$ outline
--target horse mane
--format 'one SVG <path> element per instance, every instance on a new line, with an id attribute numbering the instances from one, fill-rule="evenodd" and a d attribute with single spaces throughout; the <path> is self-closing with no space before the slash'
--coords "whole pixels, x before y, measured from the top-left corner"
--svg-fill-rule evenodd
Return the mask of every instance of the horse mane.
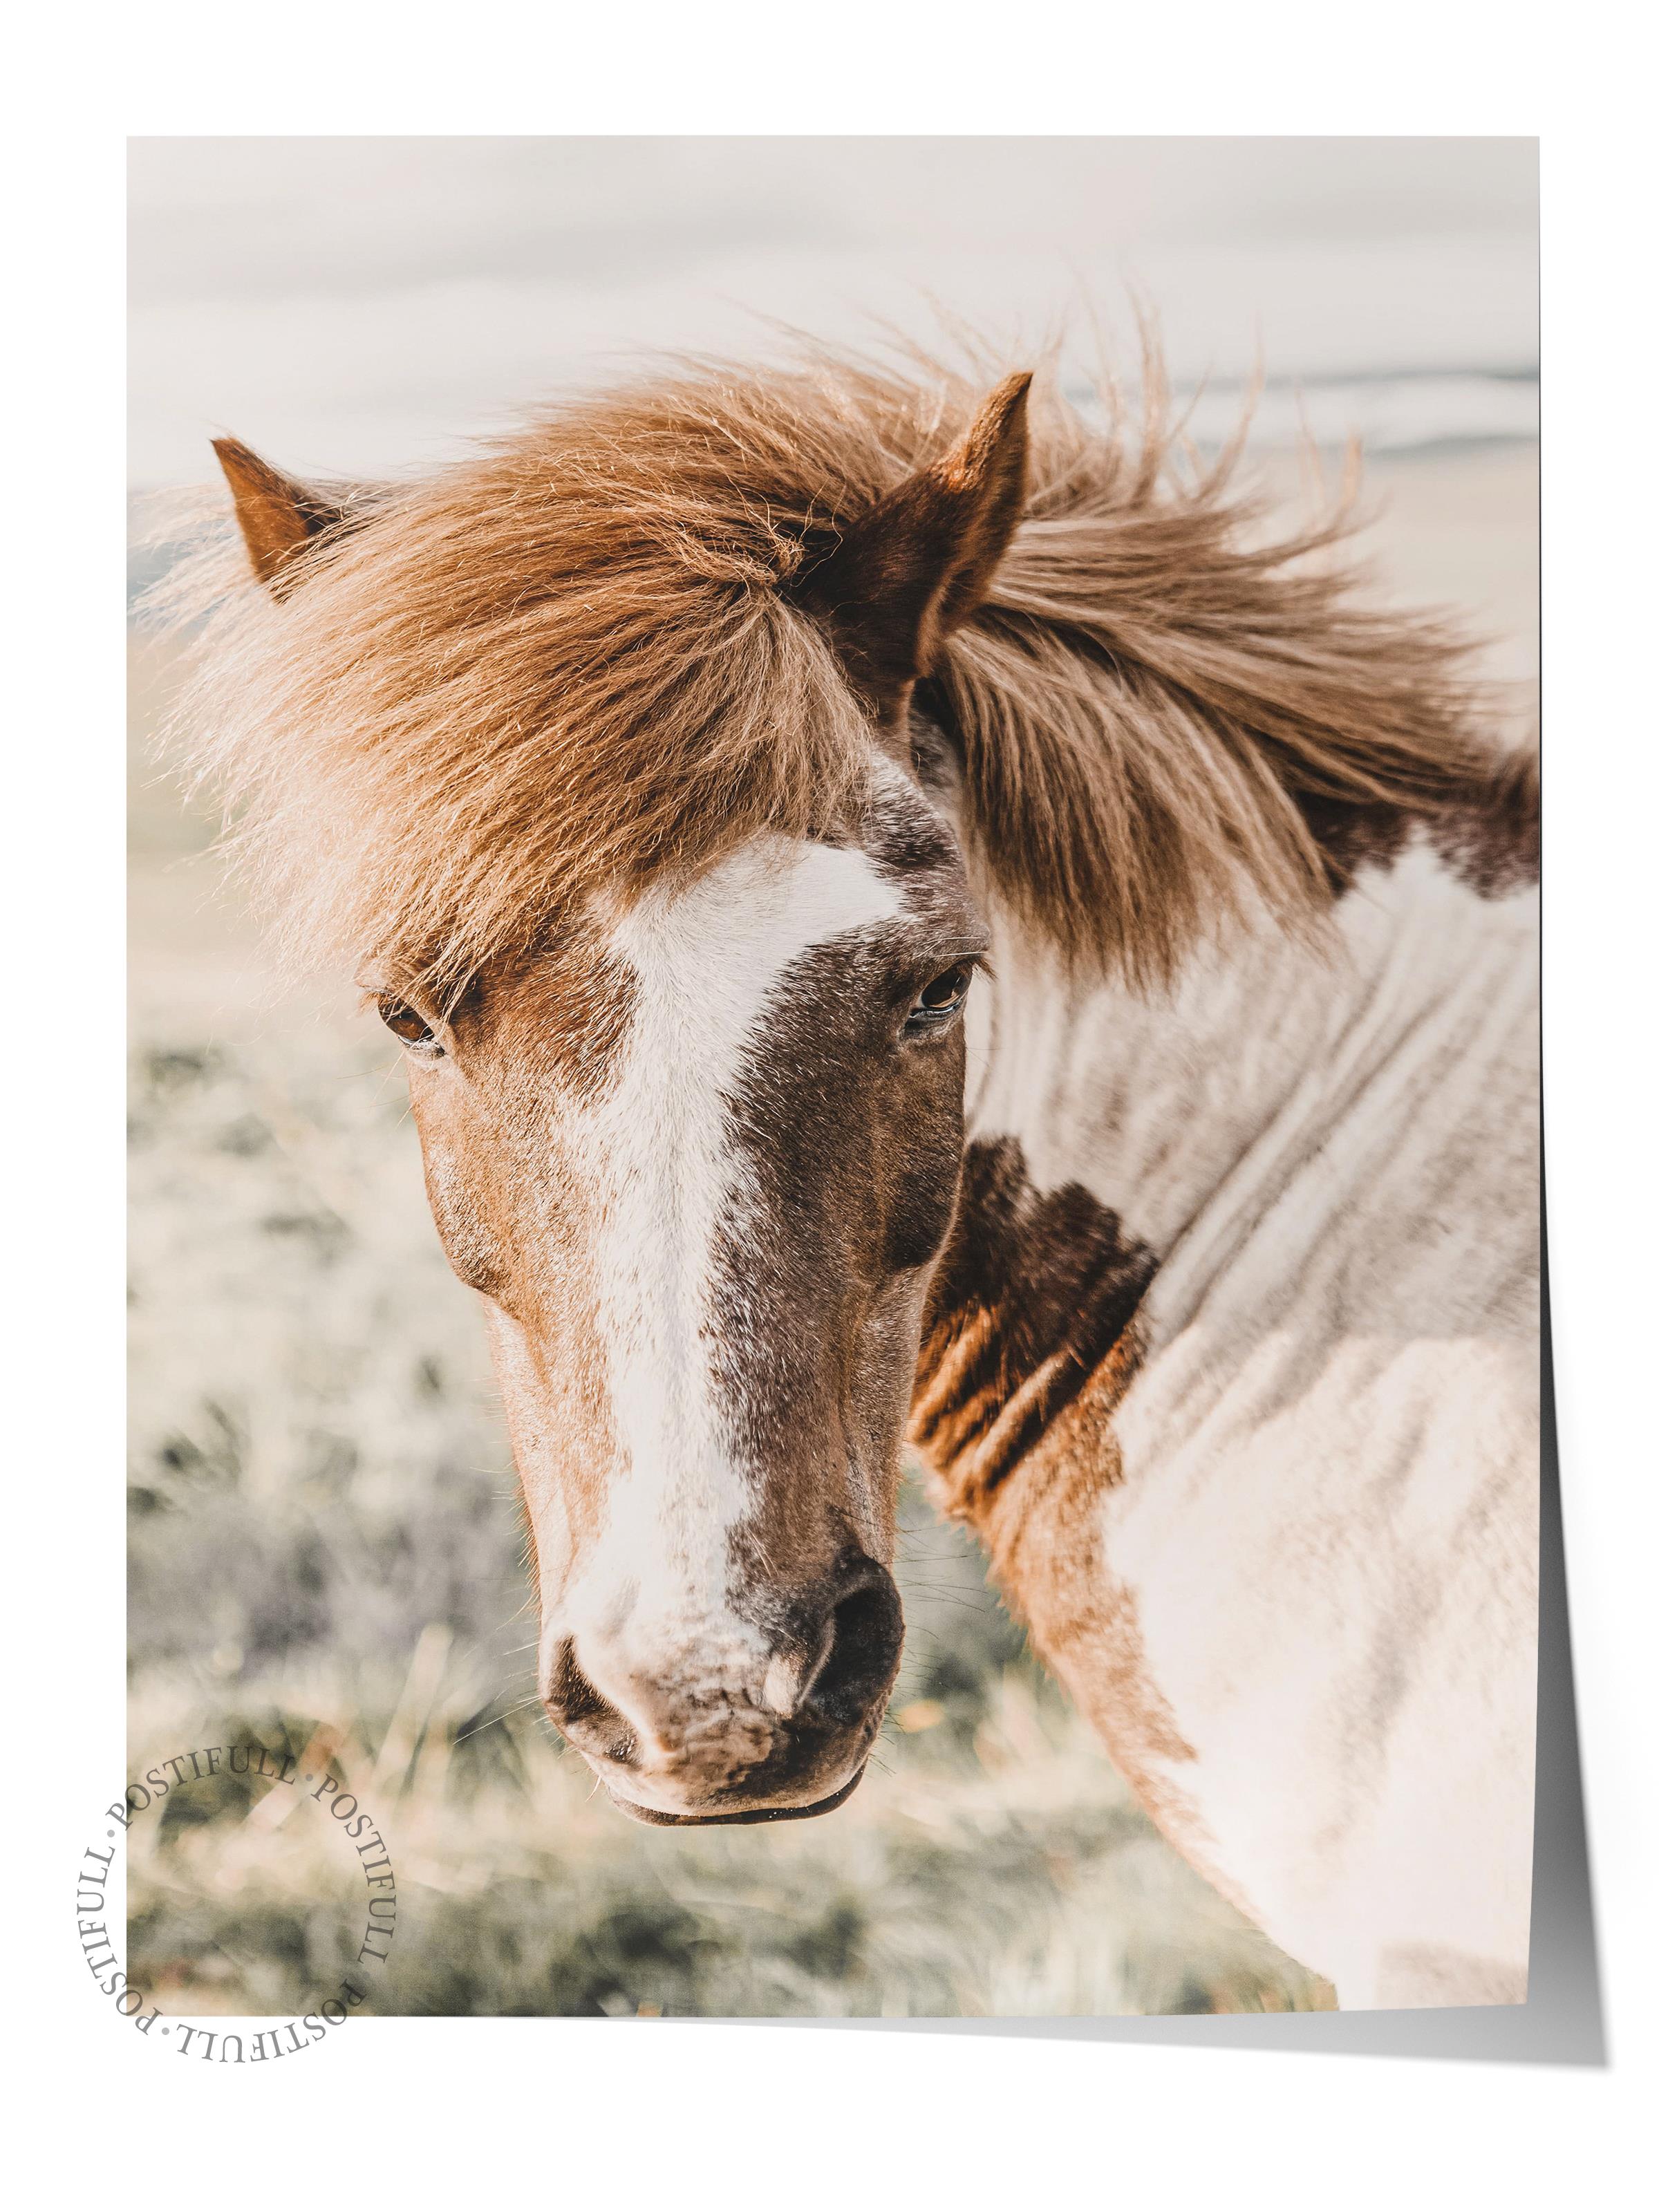
<path id="1" fill-rule="evenodd" d="M 765 827 L 806 836 L 836 819 L 868 763 L 872 732 L 827 639 L 794 587 L 836 532 L 960 435 L 986 381 L 927 362 L 893 367 L 817 351 L 769 371 L 696 362 L 554 410 L 422 482 L 362 494 L 303 556 L 303 573 L 281 601 L 251 583 L 231 530 L 162 587 L 165 611 L 193 618 L 197 669 L 177 718 L 191 759 L 228 804 L 232 849 L 296 951 L 453 985 L 599 890 L 623 896 L 664 869 L 695 872 Z M 1493 769 L 1462 641 L 1442 620 L 1366 604 L 1343 544 L 1353 524 L 1351 501 L 1292 530 L 1267 527 L 1266 504 L 1234 487 L 1242 438 L 1206 468 L 1186 448 L 1154 362 L 1137 428 L 1115 402 L 1091 421 L 1043 379 L 1035 399 L 1025 516 L 976 614 L 952 635 L 919 701 L 957 748 L 970 854 L 1001 896 L 1076 963 L 1148 983 L 1231 914 L 1260 905 L 1298 927 L 1330 903 L 1333 873 L 1315 831 L 1322 811 L 1453 808 Z"/>

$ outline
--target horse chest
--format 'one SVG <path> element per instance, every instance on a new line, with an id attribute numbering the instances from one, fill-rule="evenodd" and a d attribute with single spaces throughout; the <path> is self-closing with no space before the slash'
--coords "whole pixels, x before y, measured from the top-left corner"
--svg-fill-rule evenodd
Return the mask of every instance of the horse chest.
<path id="1" fill-rule="evenodd" d="M 1088 1398 L 993 1497 L 978 1521 L 1006 1592 L 1147 1809 L 1177 1850 L 1284 1948 L 1335 1981 L 1345 2003 L 1376 2002 L 1379 1960 L 1448 1949 L 1498 1962 L 1524 1957 L 1531 1777 L 1533 1419 L 1521 1360 L 1504 1348 L 1349 1344 L 1312 1374 L 1285 1336 L 1266 1341 L 1208 1394 L 1194 1384 L 1209 1354 L 1190 1333 L 1148 1357 L 1109 1417 L 1090 1435 Z"/>

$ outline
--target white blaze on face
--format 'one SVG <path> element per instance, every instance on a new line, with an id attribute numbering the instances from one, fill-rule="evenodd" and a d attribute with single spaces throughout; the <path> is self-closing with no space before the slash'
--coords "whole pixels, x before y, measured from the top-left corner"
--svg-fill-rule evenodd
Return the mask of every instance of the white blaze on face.
<path id="1" fill-rule="evenodd" d="M 729 1139 L 729 1105 L 749 1044 L 787 968 L 810 948 L 899 914 L 902 898 L 863 852 L 768 835 L 748 845 L 685 891 L 649 894 L 615 923 L 611 946 L 635 981 L 631 1017 L 613 1079 L 572 1128 L 574 1159 L 597 1215 L 596 1282 L 618 1463 L 607 1472 L 607 1526 L 569 1590 L 558 1629 L 600 1644 L 627 1625 L 628 1643 L 679 1650 L 694 1643 L 713 1674 L 721 1671 L 721 1646 L 750 1648 L 753 1634 L 726 1604 L 729 1534 L 752 1506 L 754 1471 L 744 1466 L 714 1384 L 714 1259 L 717 1237 L 741 1218 L 751 1170 Z"/>

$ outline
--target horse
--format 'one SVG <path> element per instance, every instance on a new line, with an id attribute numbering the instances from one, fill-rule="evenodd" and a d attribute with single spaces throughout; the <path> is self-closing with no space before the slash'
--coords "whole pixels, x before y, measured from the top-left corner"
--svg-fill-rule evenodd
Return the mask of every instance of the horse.
<path id="1" fill-rule="evenodd" d="M 437 1233 L 486 1320 L 526 1509 L 541 1702 L 623 1814 L 648 1824 L 760 1823 L 830 1813 L 862 1778 L 899 1663 L 895 1503 L 907 1436 L 943 1509 L 978 1534 L 1001 1594 L 1175 1849 L 1349 2007 L 1519 2001 L 1528 1947 L 1537 1535 L 1536 758 L 1502 740 L 1455 626 L 1371 601 L 1348 554 L 1349 507 L 1283 522 L 1239 481 L 1240 438 L 1206 464 L 1185 443 L 1154 364 L 1144 416 L 1071 404 L 1055 379 L 812 351 L 765 367 L 678 362 L 552 407 L 417 482 L 302 484 L 231 439 L 215 441 L 233 501 L 206 568 L 189 729 L 236 818 L 230 843 L 289 947 L 349 973 L 402 1047 Z"/>

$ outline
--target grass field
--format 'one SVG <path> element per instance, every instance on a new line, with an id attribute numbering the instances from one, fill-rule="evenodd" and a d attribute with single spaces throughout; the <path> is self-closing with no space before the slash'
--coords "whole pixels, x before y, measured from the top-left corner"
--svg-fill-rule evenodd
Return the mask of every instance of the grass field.
<path id="1" fill-rule="evenodd" d="M 279 997 L 244 916 L 215 895 L 204 825 L 141 757 L 170 672 L 161 648 L 135 646 L 132 919 L 131 1741 L 133 1771 L 191 1747 L 256 1739 L 276 1753 L 325 1747 L 380 1823 L 398 1869 L 398 1937 L 371 2002 L 391 2012 L 881 2015 L 1058 2014 L 1308 2008 L 1329 1992 L 1269 1946 L 1164 1847 L 985 1585 L 975 1549 L 909 1491 L 900 1571 L 908 1629 L 902 1677 L 872 1771 L 848 1806 L 821 1822 L 683 1832 L 633 1827 L 607 1807 L 529 1699 L 532 1635 L 510 1461 L 470 1297 L 449 1277 L 428 1218 L 394 1048 L 353 1012 L 350 992 Z M 178 1793 L 133 1832 L 129 1881 L 131 1972 L 172 2012 L 281 2014 L 301 2008 L 356 1945 L 362 1881 L 325 1823 L 228 1781 Z M 1518 456 L 1411 489 L 1389 541 L 1399 574 L 1503 620 L 1526 605 L 1530 459 Z"/>

